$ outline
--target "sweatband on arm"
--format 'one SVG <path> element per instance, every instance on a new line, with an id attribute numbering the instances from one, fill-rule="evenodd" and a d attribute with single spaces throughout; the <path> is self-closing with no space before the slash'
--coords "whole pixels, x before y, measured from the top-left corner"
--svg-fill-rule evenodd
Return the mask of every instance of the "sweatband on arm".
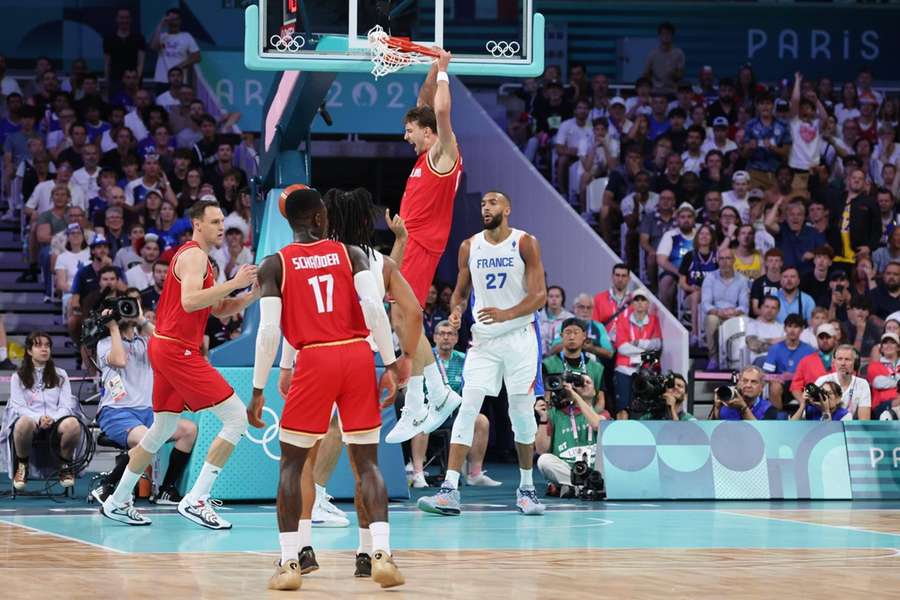
<path id="1" fill-rule="evenodd" d="M 449 77 L 447 73 L 448 72 L 440 71 L 437 74 L 436 78 L 436 82 L 441 82 L 441 81 L 449 83 Z"/>
<path id="2" fill-rule="evenodd" d="M 354 275 L 354 285 L 358 295 L 365 321 L 378 348 L 384 366 L 392 365 L 396 360 L 393 345 L 393 339 L 389 320 L 381 298 L 378 291 L 377 283 L 371 271 L 365 270 Z"/>
<path id="3" fill-rule="evenodd" d="M 280 322 L 282 305 L 282 298 L 275 296 L 267 296 L 260 299 L 260 323 L 256 340 L 256 347 L 253 376 L 253 388 L 264 389 L 277 352 L 278 346 L 281 336 Z"/>
<path id="4" fill-rule="evenodd" d="M 282 340 L 282 349 L 280 365 L 280 369 L 285 369 L 292 370 L 294 366 L 297 350 L 285 339 Z"/>

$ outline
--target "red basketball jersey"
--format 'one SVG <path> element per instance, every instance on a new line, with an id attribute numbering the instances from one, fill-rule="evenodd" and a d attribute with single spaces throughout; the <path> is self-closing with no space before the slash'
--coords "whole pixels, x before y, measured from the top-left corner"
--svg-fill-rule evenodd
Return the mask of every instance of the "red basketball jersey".
<path id="1" fill-rule="evenodd" d="M 430 251 L 440 254 L 445 250 L 451 228 L 454 203 L 463 169 L 461 153 L 453 167 L 447 174 L 440 174 L 433 168 L 427 151 L 420 154 L 409 176 L 401 202 L 400 215 L 404 220 L 410 237 Z"/>
<path id="2" fill-rule="evenodd" d="M 180 256 L 188 249 L 200 247 L 196 241 L 191 240 L 182 245 L 175 254 L 171 262 L 157 307 L 156 316 L 156 333 L 161 336 L 175 339 L 184 343 L 190 347 L 199 349 L 202 344 L 204 334 L 212 307 L 208 307 L 200 310 L 188 313 L 183 307 L 181 301 L 181 281 L 175 273 L 177 262 Z M 212 265 L 207 261 L 207 269 L 203 284 L 203 290 L 212 287 L 215 283 Z"/>
<path id="3" fill-rule="evenodd" d="M 279 250 L 283 272 L 281 291 L 283 305 L 281 323 L 284 336 L 293 347 L 299 349 L 312 344 L 320 344 L 365 338 L 369 335 L 353 280 L 352 266 L 346 247 L 341 243 L 329 239 L 307 244 L 292 243 Z"/>

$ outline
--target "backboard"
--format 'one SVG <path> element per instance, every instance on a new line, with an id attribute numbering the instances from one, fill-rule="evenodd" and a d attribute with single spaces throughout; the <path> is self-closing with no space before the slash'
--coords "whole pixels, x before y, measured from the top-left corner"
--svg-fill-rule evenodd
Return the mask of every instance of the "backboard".
<path id="1" fill-rule="evenodd" d="M 250 5 L 245 11 L 245 65 L 250 69 L 287 71 L 368 72 L 372 69 L 368 48 L 367 33 L 378 24 L 392 36 L 405 37 L 426 47 L 441 46 L 454 54 L 448 71 L 458 75 L 528 77 L 541 75 L 544 64 L 544 20 L 542 15 L 533 13 L 532 0 L 359 0 L 258 0 L 258 6 Z M 426 72 L 428 65 L 412 65 L 402 72 Z"/>

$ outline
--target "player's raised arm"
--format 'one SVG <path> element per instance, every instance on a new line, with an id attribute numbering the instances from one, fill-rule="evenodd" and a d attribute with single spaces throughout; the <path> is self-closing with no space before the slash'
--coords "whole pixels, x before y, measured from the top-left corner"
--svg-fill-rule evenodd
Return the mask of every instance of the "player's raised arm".
<path id="1" fill-rule="evenodd" d="M 469 257 L 471 240 L 467 239 L 461 244 L 458 256 L 458 275 L 456 284 L 451 298 L 449 322 L 454 328 L 458 329 L 461 324 L 462 315 L 468 306 L 471 290 L 471 273 L 469 267 Z"/>
<path id="2" fill-rule="evenodd" d="M 436 79 L 438 71 L 438 62 L 434 61 L 431 65 L 430 69 L 420 89 L 417 99 L 417 107 L 426 106 L 433 106 L 434 102 L 434 98 L 437 87 Z"/>
<path id="3" fill-rule="evenodd" d="M 253 376 L 253 397 L 247 410 L 249 423 L 255 427 L 262 427 L 261 411 L 264 403 L 263 393 L 281 338 L 281 328 L 280 323 L 282 310 L 281 281 L 283 276 L 281 258 L 277 254 L 268 256 L 262 263 L 258 271 L 259 287 L 262 297 L 260 301 L 260 322 L 257 334 Z"/>
<path id="4" fill-rule="evenodd" d="M 208 255 L 199 248 L 190 248 L 182 253 L 178 258 L 175 268 L 175 274 L 181 281 L 181 301 L 183 309 L 188 313 L 214 306 L 236 290 L 243 289 L 256 283 L 257 271 L 256 265 L 242 265 L 233 279 L 203 290 L 203 284 L 208 268 Z"/>
<path id="5" fill-rule="evenodd" d="M 518 304 L 507 309 L 500 309 L 493 307 L 487 307 L 479 311 L 477 318 L 479 322 L 487 324 L 503 322 L 534 313 L 546 304 L 546 290 L 545 275 L 541 257 L 539 244 L 533 236 L 527 234 L 522 236 L 519 246 L 521 256 L 525 264 L 525 275 L 527 294 Z"/>
<path id="6" fill-rule="evenodd" d="M 451 101 L 449 79 L 447 68 L 451 59 L 451 53 L 442 50 L 437 62 L 438 72 L 436 77 L 437 87 L 435 92 L 433 109 L 435 114 L 437 125 L 438 144 L 433 147 L 431 157 L 438 169 L 442 172 L 451 170 L 458 157 L 458 150 L 455 136 L 453 132 L 451 121 Z"/>
<path id="7" fill-rule="evenodd" d="M 400 325 L 397 329 L 398 334 L 403 334 L 400 338 L 400 345 L 404 354 L 411 355 L 415 353 L 418 343 L 422 336 L 422 310 L 410 286 L 400 272 L 395 262 L 389 257 L 385 257 L 383 271 L 387 284 L 387 292 L 393 299 L 400 315 Z"/>

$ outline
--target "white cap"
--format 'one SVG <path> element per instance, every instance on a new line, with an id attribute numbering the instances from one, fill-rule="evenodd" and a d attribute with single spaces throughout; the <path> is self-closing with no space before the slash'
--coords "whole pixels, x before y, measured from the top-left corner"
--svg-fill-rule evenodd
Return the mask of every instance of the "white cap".
<path id="1" fill-rule="evenodd" d="M 838 333 L 836 327 L 831 323 L 822 323 L 817 327 L 816 331 L 816 335 L 818 336 L 823 334 L 827 334 L 831 337 L 837 337 Z"/>
<path id="2" fill-rule="evenodd" d="M 610 100 L 609 105 L 611 107 L 617 104 L 621 105 L 622 107 L 626 106 L 625 100 L 621 97 L 619 96 L 615 96 L 617 97 L 614 97 Z"/>

